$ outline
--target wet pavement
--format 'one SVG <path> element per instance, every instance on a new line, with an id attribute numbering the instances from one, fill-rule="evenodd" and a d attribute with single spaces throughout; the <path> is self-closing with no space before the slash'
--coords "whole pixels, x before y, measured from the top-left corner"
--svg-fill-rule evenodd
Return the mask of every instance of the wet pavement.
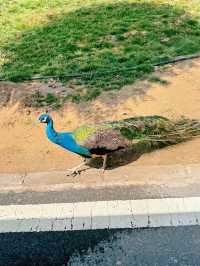
<path id="1" fill-rule="evenodd" d="M 50 232 L 0 234 L 0 265 L 5 266 L 13 266 L 52 265 L 59 266 L 70 265 L 74 266 L 99 265 L 106 266 L 115 265 L 160 266 L 176 265 L 185 266 L 200 266 L 200 226 L 187 226 L 183 227 L 171 227 L 152 229 L 151 228 L 141 229 L 107 230 L 80 231 L 68 232 Z"/>

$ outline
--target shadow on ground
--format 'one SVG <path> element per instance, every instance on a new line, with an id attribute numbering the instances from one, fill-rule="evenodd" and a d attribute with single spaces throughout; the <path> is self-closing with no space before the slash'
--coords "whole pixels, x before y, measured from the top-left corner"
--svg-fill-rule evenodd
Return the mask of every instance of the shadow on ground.
<path id="1" fill-rule="evenodd" d="M 113 230 L 108 231 L 108 230 L 91 231 L 87 231 L 64 232 L 48 232 L 26 233 L 14 233 L 0 234 L 0 241 L 1 245 L 0 249 L 1 255 L 0 262 L 0 266 L 7 265 L 17 266 L 38 265 L 44 266 L 47 265 L 68 265 L 68 262 L 72 254 L 79 251 L 81 254 L 85 253 L 88 249 L 93 247 L 103 240 L 107 240 L 113 234 Z"/>
<path id="2" fill-rule="evenodd" d="M 154 151 L 155 150 L 157 145 L 154 146 L 152 143 L 147 143 L 141 142 L 127 149 L 123 149 L 115 152 L 109 155 L 108 158 L 107 163 L 108 171 L 109 169 L 111 170 L 121 166 L 123 166 L 133 162 L 140 158 L 143 154 Z M 88 162 L 89 167 L 90 166 L 96 168 L 101 168 L 103 164 L 103 159 L 99 157 L 96 158 L 92 159 Z"/>
<path id="3" fill-rule="evenodd" d="M 0 261 L 0 265 L 5 266 L 36 266 L 34 265 L 43 266 L 48 265 L 63 266 L 70 265 L 74 266 L 81 265 L 100 265 L 104 266 L 119 265 L 199 265 L 199 254 L 200 244 L 199 240 L 200 234 L 200 230 L 199 226 L 180 226 L 178 227 L 148 228 L 139 229 L 97 230 L 93 230 L 65 232 L 48 232 L 26 233 L 20 233 L 0 234 L 0 250 L 1 254 Z"/>

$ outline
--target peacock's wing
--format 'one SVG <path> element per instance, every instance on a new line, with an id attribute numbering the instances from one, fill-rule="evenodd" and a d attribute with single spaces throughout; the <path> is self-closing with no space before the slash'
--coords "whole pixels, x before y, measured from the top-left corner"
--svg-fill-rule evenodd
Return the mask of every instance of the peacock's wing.
<path id="1" fill-rule="evenodd" d="M 121 148 L 127 147 L 130 143 L 130 141 L 125 137 L 121 134 L 120 130 L 114 127 L 110 124 L 109 123 L 105 123 L 103 124 L 99 124 L 92 126 L 84 126 L 77 129 L 73 132 L 73 135 L 77 143 L 82 146 L 85 147 L 91 151 L 91 153 L 99 154 L 103 154 L 107 152 L 117 150 Z"/>

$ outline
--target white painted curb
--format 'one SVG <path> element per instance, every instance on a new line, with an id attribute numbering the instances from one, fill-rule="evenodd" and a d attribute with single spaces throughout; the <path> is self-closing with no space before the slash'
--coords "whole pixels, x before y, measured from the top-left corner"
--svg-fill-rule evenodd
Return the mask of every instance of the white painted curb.
<path id="1" fill-rule="evenodd" d="M 51 231 L 64 231 L 79 230 L 115 228 L 137 228 L 188 225 L 200 225 L 200 197 L 191 197 L 189 198 L 172 198 L 154 199 L 115 201 L 82 202 L 76 203 L 40 204 L 42 205 L 14 205 L 0 206 L 0 233 L 13 232 L 28 232 Z"/>

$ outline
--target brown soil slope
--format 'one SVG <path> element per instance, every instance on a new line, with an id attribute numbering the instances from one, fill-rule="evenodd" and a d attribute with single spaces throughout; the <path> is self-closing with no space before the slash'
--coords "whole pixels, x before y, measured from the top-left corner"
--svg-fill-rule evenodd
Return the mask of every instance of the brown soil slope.
<path id="1" fill-rule="evenodd" d="M 74 104 L 67 104 L 60 112 L 51 112 L 55 122 L 55 128 L 59 131 L 72 129 L 83 123 L 98 121 L 117 119 L 139 115 L 149 115 L 156 114 L 165 116 L 171 118 L 176 118 L 182 115 L 200 119 L 200 60 L 195 60 L 192 62 L 183 63 L 172 66 L 162 73 L 158 72 L 161 77 L 168 81 L 168 85 L 154 84 L 150 84 L 145 81 L 132 86 L 128 86 L 117 92 L 107 92 L 94 101 L 88 106 L 84 104 L 78 107 Z M 0 173 L 18 172 L 22 173 L 27 172 L 33 172 L 57 170 L 62 170 L 74 166 L 82 160 L 77 156 L 59 148 L 48 141 L 45 135 L 43 126 L 37 122 L 38 112 L 31 110 L 22 110 L 17 103 L 14 106 L 11 102 L 10 105 L 1 108 L 0 113 Z M 200 155 L 200 137 L 186 143 L 145 154 L 131 164 L 138 165 L 180 164 L 199 163 Z M 123 167 L 119 167 L 117 171 L 123 171 Z"/>

